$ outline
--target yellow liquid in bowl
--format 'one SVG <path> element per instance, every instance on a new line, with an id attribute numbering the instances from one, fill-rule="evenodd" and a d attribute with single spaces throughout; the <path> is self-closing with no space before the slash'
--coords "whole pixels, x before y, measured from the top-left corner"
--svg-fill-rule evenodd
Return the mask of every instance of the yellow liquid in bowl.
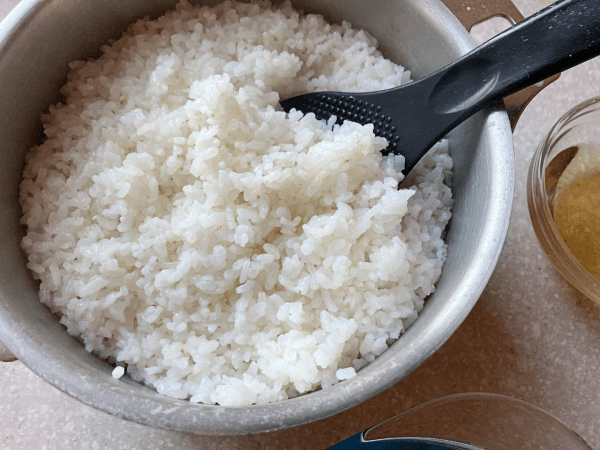
<path id="1" fill-rule="evenodd" d="M 554 203 L 554 220 L 561 235 L 571 252 L 586 270 L 593 275 L 600 277 L 600 175 L 593 175 L 580 178 L 568 185 Z"/>

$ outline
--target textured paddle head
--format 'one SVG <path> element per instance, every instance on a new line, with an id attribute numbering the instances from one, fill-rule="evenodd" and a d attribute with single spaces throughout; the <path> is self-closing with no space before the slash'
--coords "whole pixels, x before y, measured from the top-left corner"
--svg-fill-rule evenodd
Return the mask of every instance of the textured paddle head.
<path id="1" fill-rule="evenodd" d="M 337 117 L 336 123 L 340 124 L 347 120 L 363 124 L 374 124 L 374 134 L 388 140 L 388 146 L 382 153 L 399 153 L 400 137 L 397 133 L 397 126 L 392 115 L 378 103 L 381 101 L 381 92 L 373 93 L 318 92 L 302 95 L 282 101 L 281 105 L 286 112 L 296 109 L 306 114 L 312 112 L 320 120 L 329 120 L 333 114 Z"/>

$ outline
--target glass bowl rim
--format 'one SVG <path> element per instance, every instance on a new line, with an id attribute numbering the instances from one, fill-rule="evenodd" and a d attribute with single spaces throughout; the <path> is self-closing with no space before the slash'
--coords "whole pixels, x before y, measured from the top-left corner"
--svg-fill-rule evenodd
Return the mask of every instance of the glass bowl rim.
<path id="1" fill-rule="evenodd" d="M 556 122 L 548 133 L 541 141 L 532 158 L 529 169 L 527 183 L 527 197 L 530 216 L 536 235 L 543 249 L 557 269 L 566 280 L 582 293 L 600 305 L 600 279 L 590 274 L 575 257 L 566 245 L 555 223 L 549 205 L 546 187 L 546 176 L 545 171 L 547 166 L 549 153 L 553 149 L 555 140 L 559 139 L 571 130 L 565 128 L 571 121 L 587 113 L 587 109 L 600 103 L 600 95 L 580 103 L 569 110 Z"/>

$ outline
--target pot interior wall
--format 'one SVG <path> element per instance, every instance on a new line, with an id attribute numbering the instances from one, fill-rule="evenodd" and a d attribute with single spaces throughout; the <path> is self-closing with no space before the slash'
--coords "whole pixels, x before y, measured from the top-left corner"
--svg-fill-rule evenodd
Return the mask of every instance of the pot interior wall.
<path id="1" fill-rule="evenodd" d="M 117 381 L 111 377 L 111 366 L 85 351 L 75 339 L 69 336 L 57 320 L 38 300 L 37 286 L 25 266 L 26 259 L 20 247 L 23 230 L 19 222 L 18 188 L 26 153 L 39 137 L 40 115 L 60 99 L 58 89 L 65 82 L 68 61 L 99 55 L 98 48 L 110 39 L 118 38 L 130 23 L 146 15 L 157 17 L 177 3 L 170 0 L 105 0 L 98 2 L 83 0 L 24 0 L 0 27 L 0 208 L 0 338 L 21 361 L 56 387 L 90 405 L 119 416 L 147 425 L 200 433 L 233 434 L 273 430 L 316 420 L 348 408 L 387 388 L 412 371 L 445 341 L 468 314 L 492 272 L 506 232 L 512 197 L 512 164 L 510 128 L 504 111 L 490 110 L 479 114 L 451 134 L 455 170 L 454 191 L 456 201 L 448 237 L 450 248 L 444 274 L 421 316 L 400 341 L 353 379 L 328 389 L 277 404 L 243 408 L 195 405 L 165 397 L 125 377 Z M 468 34 L 438 0 L 307 0 L 292 2 L 308 12 L 320 12 L 332 21 L 348 20 L 379 38 L 382 52 L 391 59 L 412 69 L 414 76 L 419 78 L 452 61 L 473 46 Z"/>

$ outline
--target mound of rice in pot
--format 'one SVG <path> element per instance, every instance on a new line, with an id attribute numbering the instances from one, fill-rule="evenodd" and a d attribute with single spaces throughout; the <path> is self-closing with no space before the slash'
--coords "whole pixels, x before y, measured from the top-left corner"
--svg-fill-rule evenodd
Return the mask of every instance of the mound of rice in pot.
<path id="1" fill-rule="evenodd" d="M 57 313 L 70 334 L 81 338 L 87 350 L 122 365 L 130 376 L 169 396 L 207 404 L 246 405 L 278 401 L 346 380 L 388 348 L 416 318 L 440 275 L 447 251 L 441 234 L 450 217 L 451 191 L 444 183 L 453 165 L 444 141 L 425 159 L 411 189 L 398 190 L 403 157 L 381 157 L 387 142 L 373 134 L 373 125 L 320 123 L 310 114 L 281 112 L 279 99 L 316 90 L 369 91 L 393 87 L 409 81 L 409 72 L 382 57 L 372 36 L 347 24 L 330 25 L 317 15 L 300 15 L 287 3 L 274 8 L 267 2 L 244 3 L 226 2 L 214 8 L 194 7 L 184 1 L 158 20 L 139 20 L 117 41 L 103 47 L 98 60 L 72 62 L 67 84 L 62 88 L 64 102 L 50 107 L 43 120 L 47 140 L 29 153 L 21 187 L 21 201 L 27 233 L 22 244 L 29 257 L 28 266 L 40 283 L 40 300 Z"/>

